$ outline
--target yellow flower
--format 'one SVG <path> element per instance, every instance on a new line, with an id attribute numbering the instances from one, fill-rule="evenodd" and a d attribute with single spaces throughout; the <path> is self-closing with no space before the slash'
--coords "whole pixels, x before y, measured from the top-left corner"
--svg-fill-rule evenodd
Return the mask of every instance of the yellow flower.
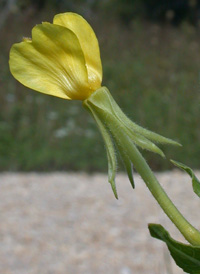
<path id="1" fill-rule="evenodd" d="M 35 26 L 32 31 L 32 39 L 28 38 L 24 38 L 22 42 L 13 45 L 10 52 L 10 58 L 9 62 L 11 72 L 16 79 L 24 85 L 37 91 L 62 98 L 69 99 L 82 100 L 84 106 L 94 118 L 98 126 L 104 140 L 108 158 L 108 175 L 111 186 L 115 196 L 117 198 L 117 192 L 115 184 L 115 177 L 117 166 L 117 161 L 115 153 L 115 147 L 117 147 L 125 166 L 130 182 L 134 188 L 134 183 L 132 175 L 132 162 L 137 169 L 143 171 L 139 152 L 135 146 L 157 153 L 164 157 L 163 152 L 153 142 L 177 145 L 176 142 L 145 129 L 132 122 L 121 110 L 106 87 L 101 87 L 102 77 L 102 68 L 98 43 L 97 39 L 93 30 L 89 24 L 80 15 L 73 13 L 65 13 L 54 16 L 53 24 L 45 23 Z"/>
<path id="2" fill-rule="evenodd" d="M 93 117 L 96 122 L 104 140 L 108 161 L 108 180 L 111 185 L 115 197 L 118 198 L 117 190 L 115 182 L 115 178 L 117 169 L 117 160 L 115 150 L 117 148 L 123 162 L 132 187 L 134 188 L 133 172 L 132 164 L 141 176 L 151 192 L 165 212 L 187 240 L 193 245 L 198 245 L 200 242 L 200 236 L 199 232 L 187 222 L 173 204 L 160 185 L 143 157 L 137 147 L 157 153 L 164 157 L 164 153 L 159 149 L 155 143 L 159 143 L 175 145 L 179 145 L 178 143 L 141 127 L 130 120 L 121 110 L 106 87 L 101 87 L 102 77 L 102 68 L 98 43 L 97 39 L 91 27 L 80 15 L 73 13 L 58 14 L 54 17 L 53 24 L 47 23 L 40 24 L 33 28 L 32 33 L 32 39 L 28 38 L 24 38 L 22 42 L 12 46 L 10 53 L 10 58 L 9 63 L 11 72 L 16 79 L 24 85 L 37 91 L 62 98 L 69 99 L 82 100 L 85 108 Z M 153 237 L 157 233 L 159 240 L 161 232 L 165 236 L 167 232 L 158 226 L 153 226 L 149 227 Z M 178 164 L 188 171 L 188 167 Z"/>
<path id="3" fill-rule="evenodd" d="M 102 68 L 98 42 L 93 30 L 86 20 L 77 14 L 70 12 L 56 15 L 53 20 L 53 24 L 49 23 L 43 23 L 34 27 L 32 31 L 32 39 L 28 38 L 24 38 L 22 42 L 13 45 L 10 52 L 10 58 L 9 63 L 11 72 L 16 79 L 24 85 L 30 88 L 43 93 L 66 99 L 84 100 L 88 98 L 93 92 L 101 87 L 102 75 Z"/>

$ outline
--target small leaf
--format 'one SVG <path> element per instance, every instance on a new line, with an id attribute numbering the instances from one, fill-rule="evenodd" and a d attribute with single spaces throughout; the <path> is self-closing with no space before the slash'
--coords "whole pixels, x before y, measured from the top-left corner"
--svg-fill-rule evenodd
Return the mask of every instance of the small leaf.
<path id="1" fill-rule="evenodd" d="M 167 245 L 171 255 L 175 261 L 177 265 L 181 268 L 186 272 L 192 274 L 200 274 L 200 247 L 189 245 L 184 244 L 173 239 L 167 231 L 161 225 L 157 224 L 150 224 L 148 225 L 151 236 L 155 238 L 165 242 Z"/>
<path id="2" fill-rule="evenodd" d="M 192 169 L 185 165 L 179 162 L 172 160 L 170 160 L 174 165 L 182 169 L 187 172 L 192 179 L 192 183 L 194 192 L 200 197 L 200 182 L 195 175 Z"/>

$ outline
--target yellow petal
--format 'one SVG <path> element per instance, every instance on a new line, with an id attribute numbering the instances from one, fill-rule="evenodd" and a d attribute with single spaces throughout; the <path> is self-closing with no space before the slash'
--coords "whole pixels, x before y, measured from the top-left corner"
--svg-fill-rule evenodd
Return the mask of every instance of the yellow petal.
<path id="1" fill-rule="evenodd" d="M 77 37 L 78 38 L 83 51 L 86 62 L 86 64 L 88 72 L 88 80 L 90 85 L 93 90 L 100 88 L 102 79 L 102 66 L 100 56 L 98 41 L 94 32 L 90 25 L 87 22 L 83 17 L 77 14 L 69 12 L 70 13 L 65 13 L 59 14 L 54 17 L 53 24 L 64 26 L 74 32 Z"/>
<path id="2" fill-rule="evenodd" d="M 13 45 L 10 52 L 10 59 L 9 63 L 11 72 L 16 79 L 24 85 L 30 88 L 38 91 L 44 93 L 67 99 L 77 99 L 82 100 L 88 97 L 93 92 L 89 89 L 87 70 L 85 64 L 85 59 L 79 42 L 75 34 L 71 31 L 61 26 L 55 25 L 48 23 L 44 23 L 33 28 L 32 33 L 32 40 L 24 40 L 23 42 Z"/>

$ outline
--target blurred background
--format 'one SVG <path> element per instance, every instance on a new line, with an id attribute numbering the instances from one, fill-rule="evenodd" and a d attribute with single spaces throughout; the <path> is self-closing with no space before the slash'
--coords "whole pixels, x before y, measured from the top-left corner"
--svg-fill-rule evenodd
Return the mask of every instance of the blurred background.
<path id="1" fill-rule="evenodd" d="M 178 141 L 182 144 L 184 148 L 162 147 L 168 157 L 178 160 L 194 168 L 199 168 L 200 136 L 200 127 L 199 123 L 200 111 L 200 0 L 195 0 L 95 0 L 0 0 L 0 148 L 0 170 L 17 171 L 46 171 L 61 170 L 84 171 L 90 172 L 107 170 L 107 161 L 102 139 L 93 120 L 81 106 L 81 102 L 75 101 L 67 101 L 37 93 L 22 86 L 10 74 L 8 65 L 9 51 L 12 44 L 21 41 L 23 37 L 30 37 L 32 27 L 36 24 L 46 21 L 52 22 L 53 16 L 57 13 L 71 11 L 81 14 L 92 26 L 95 31 L 99 41 L 103 66 L 103 85 L 107 86 L 116 100 L 128 116 L 141 125 L 147 128 Z M 144 151 L 145 156 L 154 170 L 163 170 L 171 168 L 169 161 L 161 160 L 159 156 Z"/>

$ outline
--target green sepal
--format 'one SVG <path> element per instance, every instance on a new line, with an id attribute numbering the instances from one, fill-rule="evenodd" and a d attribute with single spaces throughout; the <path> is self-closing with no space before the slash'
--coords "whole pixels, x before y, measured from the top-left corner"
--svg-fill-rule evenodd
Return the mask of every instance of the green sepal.
<path id="1" fill-rule="evenodd" d="M 169 139 L 153 133 L 138 126 L 129 119 L 121 110 L 117 104 L 112 97 L 110 93 L 106 87 L 102 87 L 91 95 L 86 101 L 88 102 L 93 109 L 96 108 L 95 111 L 96 112 L 98 111 L 101 116 L 101 120 L 104 120 L 106 124 L 107 116 L 109 116 L 118 121 L 118 127 L 122 128 L 135 144 L 143 149 L 145 149 L 158 154 L 165 157 L 161 149 L 156 146 L 150 139 L 155 139 L 156 142 L 160 142 L 173 144 L 177 144 L 177 143 Z M 157 139 L 155 137 L 156 135 Z"/>
<path id="2" fill-rule="evenodd" d="M 127 153 L 125 152 L 121 146 L 117 144 L 117 147 L 119 151 L 121 158 L 126 169 L 129 180 L 133 188 L 135 188 L 135 186 L 133 176 L 133 169 L 132 164 Z"/>
<path id="3" fill-rule="evenodd" d="M 121 122 L 123 124 L 131 131 L 137 132 L 141 135 L 142 135 L 148 139 L 157 143 L 174 145 L 178 146 L 182 145 L 175 141 L 160 135 L 144 128 L 138 125 L 129 119 L 120 108 L 113 98 L 109 91 L 106 87 L 102 87 L 101 89 L 101 93 L 104 93 L 104 96 L 99 93 L 94 93 L 95 99 L 96 102 L 96 98 L 99 104 L 99 101 L 104 109 L 106 106 L 106 109 L 111 111 Z M 98 95 L 100 98 L 100 100 L 98 100 Z M 103 96 L 104 100 L 101 100 Z"/>
<path id="4" fill-rule="evenodd" d="M 164 158 L 165 156 L 162 150 L 158 147 L 152 142 L 145 137 L 140 134 L 137 132 L 129 130 L 126 126 L 124 129 L 124 130 L 127 134 L 132 140 L 136 145 L 143 149 L 145 149 L 152 152 L 159 154 L 160 156 Z"/>
<path id="5" fill-rule="evenodd" d="M 162 143 L 175 144 L 177 145 L 177 143 L 169 139 L 149 131 L 138 126 L 129 119 L 121 110 L 117 104 L 112 97 L 110 93 L 106 87 L 101 87 L 90 95 L 84 102 L 83 100 L 83 106 L 90 110 L 97 123 L 101 132 L 103 137 L 106 144 L 109 164 L 109 180 L 116 197 L 117 197 L 116 191 L 116 187 L 113 178 L 113 169 L 112 162 L 116 163 L 116 158 L 115 161 L 111 158 L 111 153 L 109 150 L 109 142 L 113 145 L 112 140 L 118 146 L 122 158 L 130 181 L 134 188 L 134 183 L 132 175 L 132 162 L 136 169 L 140 169 L 140 167 L 135 165 L 138 161 L 136 155 L 130 154 L 130 149 L 140 157 L 140 154 L 135 145 L 143 149 L 145 149 L 158 154 L 164 157 L 164 154 L 161 149 L 154 144 L 151 140 Z M 110 141 L 107 141 L 108 138 L 103 135 L 108 135 Z M 127 155 L 130 159 L 130 160 L 125 156 Z M 111 139 L 111 135 L 113 139 Z"/>
<path id="6" fill-rule="evenodd" d="M 131 124 L 132 122 L 131 128 L 137 132 L 141 134 L 150 140 L 155 142 L 157 143 L 169 145 L 182 146 L 181 144 L 176 141 L 173 140 L 169 138 L 167 138 L 163 136 L 146 129 L 138 125 L 130 120 Z"/>
<path id="7" fill-rule="evenodd" d="M 103 109 L 98 107 L 89 101 L 87 103 L 93 111 L 93 112 L 97 113 L 98 117 L 100 117 L 100 120 L 104 121 L 110 130 L 116 145 L 118 149 L 124 164 L 131 184 L 134 189 L 134 183 L 132 171 L 132 163 L 128 156 L 129 146 L 130 145 L 126 145 L 126 140 L 128 139 L 129 141 L 131 140 L 128 135 L 125 128 L 121 126 L 121 124 L 118 119 L 109 112 L 105 112 Z M 131 144 L 132 145 L 133 145 L 132 141 Z"/>
<path id="8" fill-rule="evenodd" d="M 166 243 L 171 255 L 175 261 L 177 265 L 181 268 L 186 272 L 192 274 L 200 274 L 200 247 L 198 246 L 187 245 L 177 241 L 172 238 L 171 237 L 169 233 L 161 225 L 157 224 L 149 224 L 148 226 L 151 236 L 155 238 L 165 242 Z"/>
<path id="9" fill-rule="evenodd" d="M 138 125 L 134 122 L 129 119 L 120 108 L 117 104 L 113 98 L 109 92 L 109 95 L 110 103 L 116 115 L 125 126 L 131 131 L 139 133 L 141 135 L 142 135 L 148 139 L 157 143 L 175 145 L 180 146 L 182 145 L 175 141 L 160 135 L 144 128 Z"/>
<path id="10" fill-rule="evenodd" d="M 101 120 L 104 120 L 106 124 L 108 124 L 108 120 L 115 120 L 118 128 L 123 128 L 123 130 L 135 144 L 141 148 L 158 154 L 163 157 L 165 157 L 165 156 L 161 149 L 159 148 L 153 143 L 145 137 L 136 132 L 130 130 L 111 112 L 106 109 L 108 108 L 104 108 L 102 107 L 90 100 L 88 102 L 93 110 L 95 107 L 95 112 L 98 112 L 99 116 L 101 116 Z"/>
<path id="11" fill-rule="evenodd" d="M 94 118 L 100 131 L 104 141 L 106 149 L 108 162 L 108 180 L 111 185 L 115 198 L 118 199 L 117 189 L 116 188 L 115 179 L 117 167 L 117 162 L 115 154 L 115 150 L 114 147 L 113 142 L 109 133 L 104 124 L 99 118 L 92 108 L 91 108 L 89 104 L 85 103 L 84 106 L 90 111 Z"/>
<path id="12" fill-rule="evenodd" d="M 141 155 L 139 151 L 137 149 L 134 143 L 127 133 L 123 126 L 121 126 L 121 122 L 115 117 L 111 115 L 107 112 L 104 113 L 102 109 L 99 110 L 99 109 L 95 107 L 95 111 L 97 112 L 100 117 L 101 115 L 101 119 L 104 120 L 112 135 L 116 145 L 117 146 L 126 166 L 128 170 L 128 175 L 131 182 L 132 183 L 133 179 L 131 178 L 132 176 L 132 168 L 130 164 L 130 163 L 134 163 L 132 164 L 135 165 L 135 161 L 138 156 L 135 154 L 137 154 Z M 94 107 L 91 103 L 90 101 L 89 104 L 93 107 Z M 134 152 L 130 154 L 130 151 L 134 151 Z M 131 154 L 131 159 L 130 157 Z"/>
<path id="13" fill-rule="evenodd" d="M 192 184 L 194 192 L 200 197 L 200 182 L 195 175 L 192 169 L 189 167 L 179 162 L 172 160 L 170 160 L 174 165 L 187 172 L 192 179 Z"/>

